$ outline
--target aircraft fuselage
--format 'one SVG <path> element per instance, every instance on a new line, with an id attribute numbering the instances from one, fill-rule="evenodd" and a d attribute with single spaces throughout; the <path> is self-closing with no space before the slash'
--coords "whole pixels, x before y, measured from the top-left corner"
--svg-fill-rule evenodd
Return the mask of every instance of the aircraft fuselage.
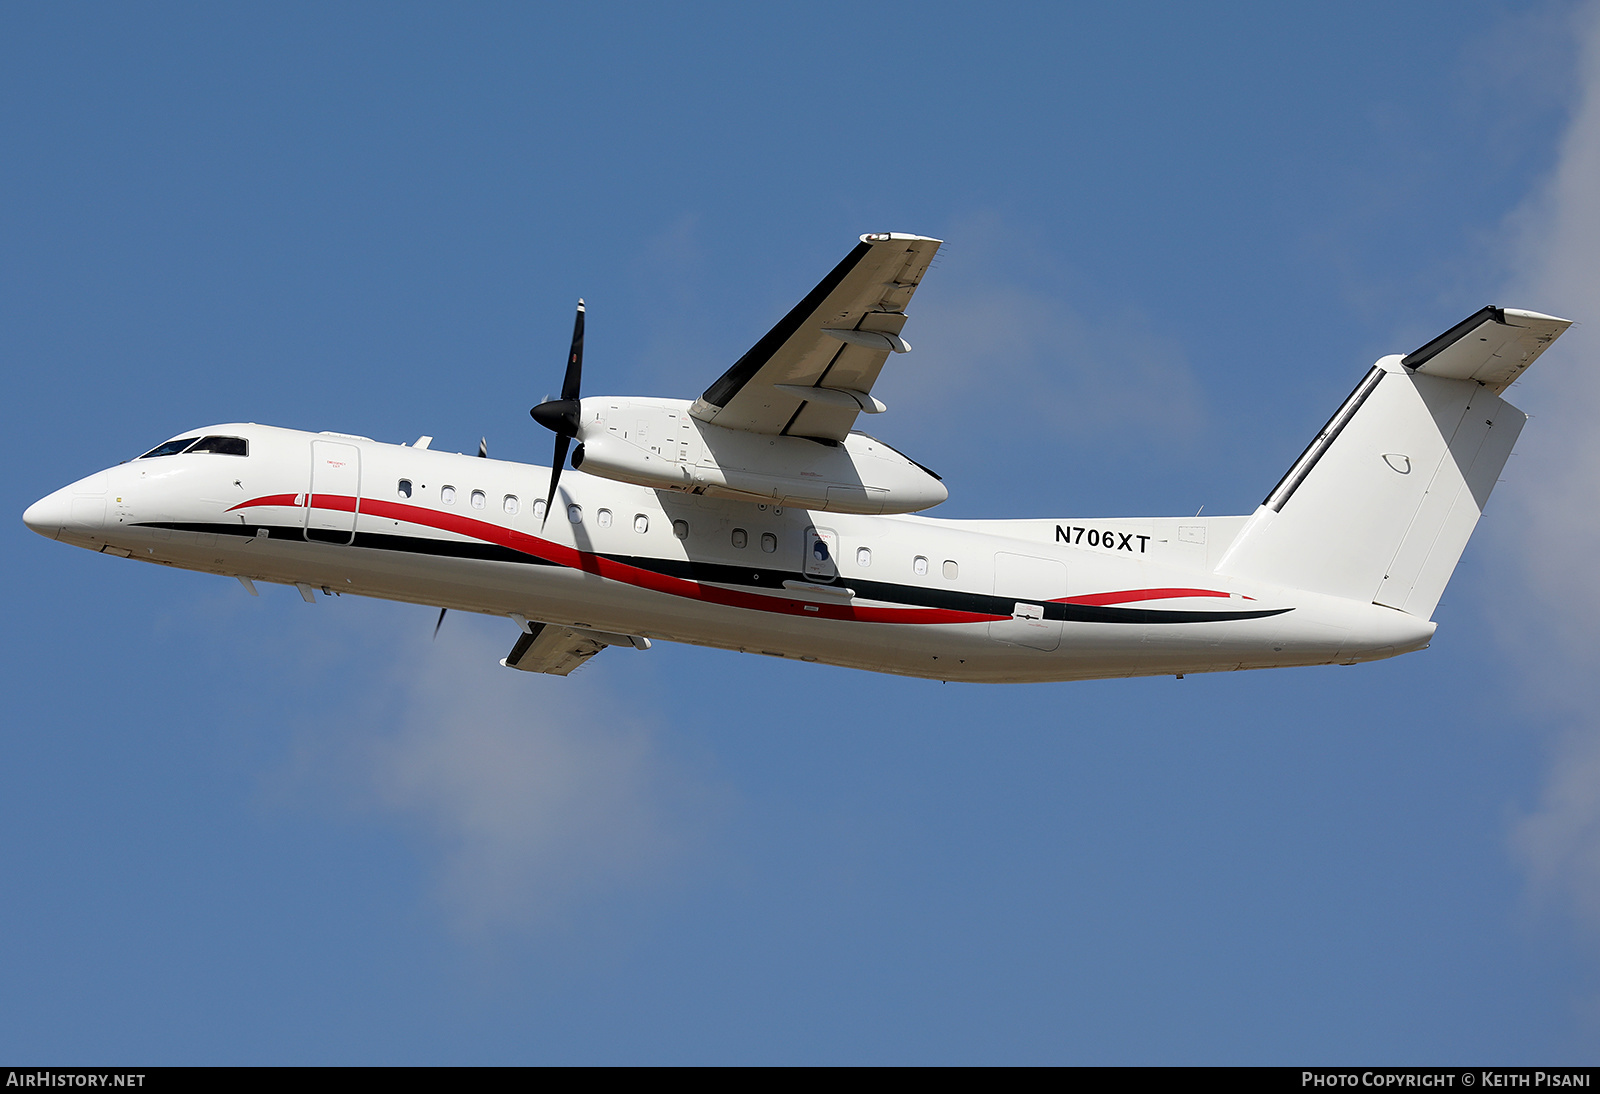
<path id="1" fill-rule="evenodd" d="M 1391 608 L 1220 576 L 1213 570 L 1247 517 L 975 520 L 834 513 L 658 489 L 567 471 L 547 519 L 542 510 L 549 468 L 333 435 L 235 423 L 185 433 L 243 439 L 248 455 L 207 452 L 142 457 L 98 472 L 39 501 L 24 517 L 42 535 L 105 553 L 206 572 L 587 629 L 936 679 L 995 682 L 1050 681 L 1369 661 L 1427 646 L 1435 624 Z"/>

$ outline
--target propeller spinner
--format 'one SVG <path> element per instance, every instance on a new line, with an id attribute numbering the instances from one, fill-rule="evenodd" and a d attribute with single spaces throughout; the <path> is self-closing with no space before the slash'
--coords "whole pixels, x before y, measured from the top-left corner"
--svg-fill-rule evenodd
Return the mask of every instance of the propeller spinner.
<path id="1" fill-rule="evenodd" d="M 569 358 L 559 399 L 544 401 L 530 410 L 533 419 L 556 434 L 549 489 L 546 500 L 544 520 L 547 520 L 563 467 L 566 461 L 571 440 L 577 436 L 581 418 L 579 394 L 581 379 L 585 315 L 585 303 L 580 299 L 578 303 Z"/>

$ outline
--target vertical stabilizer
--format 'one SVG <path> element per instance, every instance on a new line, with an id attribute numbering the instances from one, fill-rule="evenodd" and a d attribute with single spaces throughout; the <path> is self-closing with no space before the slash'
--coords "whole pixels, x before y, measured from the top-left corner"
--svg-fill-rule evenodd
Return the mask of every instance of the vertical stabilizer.
<path id="1" fill-rule="evenodd" d="M 1460 557 L 1527 417 L 1498 395 L 1567 325 L 1567 321 L 1504 309 L 1486 309 L 1410 356 L 1385 357 L 1370 371 L 1250 519 L 1217 567 L 1218 572 L 1395 608 L 1421 618 L 1430 617 Z"/>

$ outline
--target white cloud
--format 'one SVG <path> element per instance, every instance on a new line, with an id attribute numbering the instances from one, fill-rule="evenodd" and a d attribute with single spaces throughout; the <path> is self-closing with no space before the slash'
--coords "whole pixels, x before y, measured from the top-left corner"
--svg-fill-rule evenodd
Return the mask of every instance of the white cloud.
<path id="1" fill-rule="evenodd" d="M 347 800 L 352 790 L 362 805 L 401 820 L 417 834 L 434 871 L 440 903 L 458 928 L 471 935 L 537 928 L 577 915 L 607 893 L 668 883 L 691 859 L 718 796 L 707 780 L 659 748 L 652 723 L 605 687 L 599 664 L 589 664 L 567 679 L 506 670 L 498 664 L 516 635 L 509 623 L 497 638 L 469 618 L 452 617 L 445 626 L 454 632 L 427 646 L 410 635 L 395 641 L 386 658 L 392 669 L 374 675 L 359 708 L 370 713 L 363 720 L 340 719 L 345 741 L 334 757 L 323 744 L 308 743 L 303 772 L 314 766 L 337 784 L 336 794 Z M 642 654 L 612 649 L 599 656 L 620 659 Z"/>
<path id="2" fill-rule="evenodd" d="M 1543 902 L 1564 897 L 1584 922 L 1600 926 L 1600 729 L 1592 723 L 1571 728 L 1558 744 L 1537 809 L 1519 820 L 1514 833 L 1514 844 L 1528 870 L 1534 893 Z"/>
<path id="3" fill-rule="evenodd" d="M 1071 272 L 1031 244 L 1028 233 L 1012 231 L 992 216 L 978 216 L 957 224 L 912 304 L 906 333 L 916 350 L 907 360 L 891 360 L 876 390 L 895 413 L 897 438 L 907 432 L 925 435 L 945 434 L 953 424 L 969 424 L 977 407 L 990 423 L 1012 434 L 1054 436 L 1062 433 L 1099 440 L 1133 434 L 1180 444 L 1196 436 L 1204 420 L 1204 399 L 1180 345 L 1152 333 L 1148 323 L 1131 314 L 1087 316 L 1065 302 L 1073 297 Z"/>
<path id="4" fill-rule="evenodd" d="M 1574 28 L 1581 45 L 1578 94 L 1557 164 L 1546 187 L 1516 214 L 1520 240 L 1518 271 L 1504 303 L 1565 316 L 1580 321 L 1511 394 L 1512 400 L 1535 416 L 1520 443 L 1504 498 L 1516 519 L 1497 519 L 1490 533 L 1509 581 L 1500 621 L 1528 686 L 1526 700 L 1556 716 L 1565 727 L 1552 743 L 1551 765 L 1536 807 L 1516 824 L 1512 842 L 1528 868 L 1536 896 L 1567 901 L 1581 918 L 1600 927 L 1600 711 L 1600 682 L 1594 669 L 1600 650 L 1600 568 L 1594 565 L 1595 546 L 1600 540 L 1600 297 L 1600 6 L 1591 5 L 1576 13 Z"/>

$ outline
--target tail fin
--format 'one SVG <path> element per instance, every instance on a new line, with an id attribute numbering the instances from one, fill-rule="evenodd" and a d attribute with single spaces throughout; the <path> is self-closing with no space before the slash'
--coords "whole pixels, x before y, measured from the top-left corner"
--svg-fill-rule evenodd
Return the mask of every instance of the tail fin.
<path id="1" fill-rule="evenodd" d="M 1218 572 L 1396 608 L 1423 619 L 1431 617 L 1527 417 L 1498 396 L 1571 323 L 1535 313 L 1488 307 L 1406 357 L 1385 357 L 1370 371 L 1249 520 L 1218 565 Z"/>

